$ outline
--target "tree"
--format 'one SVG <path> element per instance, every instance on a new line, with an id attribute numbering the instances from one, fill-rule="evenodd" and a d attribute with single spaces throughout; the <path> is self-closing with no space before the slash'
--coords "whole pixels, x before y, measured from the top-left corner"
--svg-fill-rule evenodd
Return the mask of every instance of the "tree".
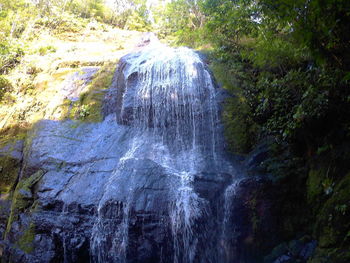
<path id="1" fill-rule="evenodd" d="M 155 27 L 158 32 L 162 37 L 169 36 L 177 36 L 177 43 L 182 43 L 193 46 L 196 42 L 200 42 L 203 36 L 201 31 L 205 24 L 206 18 L 201 9 L 201 0 L 174 0 L 164 4 L 160 4 L 154 8 L 153 12 L 154 14 L 154 21 Z"/>

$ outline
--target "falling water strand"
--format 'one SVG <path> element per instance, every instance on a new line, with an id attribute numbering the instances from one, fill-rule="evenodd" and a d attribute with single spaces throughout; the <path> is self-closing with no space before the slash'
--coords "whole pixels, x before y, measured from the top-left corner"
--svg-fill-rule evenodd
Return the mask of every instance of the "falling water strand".
<path id="1" fill-rule="evenodd" d="M 108 262 L 125 263 L 127 254 L 128 236 L 129 219 L 132 188 L 126 190 L 131 194 L 127 195 L 127 200 L 123 200 L 114 204 L 108 204 L 106 207 L 106 201 L 103 197 L 98 208 L 98 219 L 94 226 L 92 231 L 91 246 L 94 261 L 101 263 Z M 122 158 L 120 158 L 118 166 L 112 174 L 112 175 L 109 179 L 104 191 L 107 198 L 109 192 L 117 191 L 115 182 L 122 175 L 119 173 L 125 169 L 127 161 L 133 158 L 136 151 L 139 146 L 137 138 L 134 138 L 128 150 Z M 109 244 L 108 235 L 105 233 L 112 233 L 113 235 L 111 242 L 113 244 Z M 111 210 L 107 213 L 103 210 L 107 207 Z"/>
<path id="2" fill-rule="evenodd" d="M 67 263 L 68 262 L 67 257 L 67 252 L 66 237 L 66 233 L 64 232 L 62 232 L 61 237 L 62 237 L 63 251 L 63 263 Z M 64 219 L 64 218 L 66 215 L 68 211 L 68 207 L 67 204 L 64 203 L 62 209 L 61 216 L 60 214 L 60 219 Z"/>
<path id="3" fill-rule="evenodd" d="M 170 210 L 171 224 L 173 236 L 174 252 L 174 263 L 189 262 L 193 262 L 196 252 L 196 248 L 198 240 L 194 234 L 192 228 L 196 219 L 200 217 L 205 210 L 205 205 L 202 199 L 195 193 L 191 187 L 191 180 L 194 178 L 188 173 L 182 173 L 178 175 L 181 182 L 180 186 L 177 190 L 177 194 L 176 199 Z"/>
<path id="4" fill-rule="evenodd" d="M 221 247 L 220 252 L 221 262 L 232 262 L 234 259 L 234 251 L 231 249 L 237 245 L 232 243 L 236 241 L 236 226 L 231 223 L 237 221 L 231 218 L 235 216 L 232 212 L 232 206 L 234 198 L 235 197 L 237 188 L 241 180 L 237 179 L 230 185 L 226 188 L 224 196 L 224 214 L 222 224 L 220 239 L 220 245 Z"/>

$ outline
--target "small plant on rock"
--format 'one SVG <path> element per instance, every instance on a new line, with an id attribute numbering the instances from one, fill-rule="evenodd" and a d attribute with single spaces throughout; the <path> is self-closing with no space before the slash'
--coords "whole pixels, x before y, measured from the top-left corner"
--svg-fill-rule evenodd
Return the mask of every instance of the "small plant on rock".
<path id="1" fill-rule="evenodd" d="M 90 106 L 88 105 L 83 105 L 80 107 L 79 114 L 80 119 L 84 119 L 88 116 L 90 115 Z"/>

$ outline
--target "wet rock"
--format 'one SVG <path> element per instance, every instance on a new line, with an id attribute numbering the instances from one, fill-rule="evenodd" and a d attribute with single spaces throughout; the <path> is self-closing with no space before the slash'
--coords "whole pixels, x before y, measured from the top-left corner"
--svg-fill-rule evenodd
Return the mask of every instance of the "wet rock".
<path id="1" fill-rule="evenodd" d="M 83 92 L 86 87 L 92 80 L 94 76 L 99 69 L 98 67 L 84 67 L 80 70 L 76 72 L 72 74 L 64 81 L 63 86 L 60 90 L 64 97 L 73 101 L 77 101 L 79 99 L 79 95 Z"/>
<path id="2" fill-rule="evenodd" d="M 283 243 L 275 247 L 269 255 L 265 257 L 264 262 L 266 263 L 295 262 L 306 263 L 313 255 L 318 242 L 314 240 L 309 241 L 309 238 L 303 238 L 299 240 L 293 240 L 288 243 Z"/>
<path id="3" fill-rule="evenodd" d="M 5 146 L 1 148 L 0 149 L 0 157 L 6 156 L 18 160 L 22 160 L 23 154 L 24 140 L 17 140 L 17 141 L 10 143 L 9 143 Z"/>
<path id="4" fill-rule="evenodd" d="M 8 219 L 10 214 L 11 202 L 10 200 L 4 198 L 3 200 L 1 197 L 0 202 L 0 237 L 3 237 L 5 233 L 6 228 Z M 0 256 L 1 258 L 1 254 Z"/>
<path id="5" fill-rule="evenodd" d="M 313 240 L 305 244 L 304 245 L 300 251 L 299 255 L 300 257 L 301 258 L 306 261 L 313 256 L 314 253 L 317 246 L 317 241 L 315 240 Z"/>
<path id="6" fill-rule="evenodd" d="M 27 199 L 31 199 L 33 197 L 31 192 L 25 189 L 21 189 L 18 191 L 19 193 L 22 197 L 22 198 Z"/>
<path id="7" fill-rule="evenodd" d="M 255 172 L 265 172 L 265 170 L 263 166 L 264 161 L 269 157 L 269 147 L 268 149 L 269 142 L 262 142 L 251 152 L 249 154 L 244 162 L 244 166 L 246 167 L 248 171 Z"/>
<path id="8" fill-rule="evenodd" d="M 290 262 L 291 259 L 292 261 L 292 257 L 288 255 L 283 255 L 281 256 L 272 263 L 281 263 Z"/>
<path id="9" fill-rule="evenodd" d="M 195 191 L 200 194 L 199 195 L 208 200 L 214 200 L 219 196 L 222 194 L 222 190 L 226 188 L 231 182 L 233 177 L 229 174 L 209 173 L 203 172 L 203 173 L 195 175 L 193 184 Z"/>

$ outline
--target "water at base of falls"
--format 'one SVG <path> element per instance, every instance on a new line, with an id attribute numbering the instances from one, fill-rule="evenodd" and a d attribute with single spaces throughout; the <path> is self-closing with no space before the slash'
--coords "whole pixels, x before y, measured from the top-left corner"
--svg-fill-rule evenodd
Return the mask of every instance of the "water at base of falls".
<path id="1" fill-rule="evenodd" d="M 128 230 L 138 217 L 148 215 L 155 217 L 156 225 L 165 229 L 163 232 L 169 231 L 171 238 L 167 238 L 169 245 L 157 245 L 172 251 L 172 255 L 162 255 L 159 262 L 189 263 L 194 262 L 217 262 L 220 252 L 208 259 L 202 247 L 208 245 L 207 251 L 212 251 L 211 242 L 205 242 L 210 235 L 202 232 L 217 222 L 207 223 L 209 217 L 216 217 L 209 214 L 209 201 L 198 194 L 194 188 L 194 179 L 203 173 L 222 172 L 227 166 L 221 157 L 222 147 L 222 136 L 219 127 L 217 92 L 209 72 L 197 53 L 187 48 L 174 49 L 160 44 L 155 46 L 150 46 L 122 58 L 116 75 L 117 95 L 117 119 L 120 124 L 129 126 L 129 130 L 124 139 L 129 146 L 110 177 L 105 187 L 103 196 L 99 203 L 98 216 L 93 229 L 90 245 L 93 262 L 128 262 L 131 238 Z M 146 190 L 153 190 L 156 194 L 142 193 Z M 158 179 L 153 177 L 157 174 L 161 175 Z"/>

